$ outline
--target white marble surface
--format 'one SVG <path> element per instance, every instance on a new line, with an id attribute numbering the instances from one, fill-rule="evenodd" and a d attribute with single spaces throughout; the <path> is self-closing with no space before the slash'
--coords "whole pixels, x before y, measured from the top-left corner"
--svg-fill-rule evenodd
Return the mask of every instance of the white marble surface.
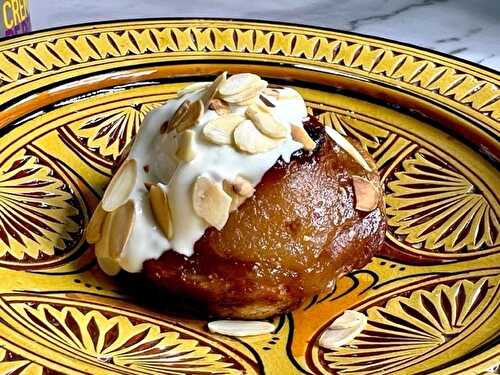
<path id="1" fill-rule="evenodd" d="M 30 0 L 32 22 L 34 30 L 63 25 L 114 19 L 120 19 L 154 17 L 203 17 L 246 18 L 289 22 L 328 27 L 384 37 L 434 49 L 500 70 L 500 0 L 282 0 L 276 1 L 264 0 L 77 0 Z"/>

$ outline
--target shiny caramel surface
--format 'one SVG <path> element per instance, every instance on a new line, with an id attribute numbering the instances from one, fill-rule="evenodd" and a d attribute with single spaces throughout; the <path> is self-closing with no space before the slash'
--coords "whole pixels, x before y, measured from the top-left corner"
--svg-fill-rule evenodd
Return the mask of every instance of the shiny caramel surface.
<path id="1" fill-rule="evenodd" d="M 220 231 L 210 227 L 195 245 L 195 254 L 188 258 L 171 251 L 165 252 L 160 259 L 145 262 L 143 274 L 167 292 L 180 294 L 203 303 L 207 310 L 215 315 L 248 318 L 261 318 L 286 311 L 298 305 L 306 298 L 331 286 L 339 275 L 364 265 L 378 249 L 382 242 L 385 229 L 385 214 L 382 197 L 375 211 L 365 212 L 356 210 L 352 179 L 353 175 L 365 177 L 380 186 L 378 173 L 365 171 L 354 159 L 326 136 L 321 126 L 313 119 L 304 125 L 318 145 L 312 155 L 301 151 L 297 153 L 289 164 L 279 161 L 266 174 L 256 189 L 256 193 L 236 211 L 232 213 L 225 227 Z M 364 156 L 374 168 L 373 162 L 367 153 L 360 149 Z"/>

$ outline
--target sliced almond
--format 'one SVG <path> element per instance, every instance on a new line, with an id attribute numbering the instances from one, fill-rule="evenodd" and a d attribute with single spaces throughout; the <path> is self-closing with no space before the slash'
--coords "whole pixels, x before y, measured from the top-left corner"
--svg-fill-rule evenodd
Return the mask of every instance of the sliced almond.
<path id="1" fill-rule="evenodd" d="M 107 214 L 107 212 L 103 210 L 101 204 L 99 204 L 94 211 L 92 216 L 88 223 L 88 224 L 85 230 L 85 235 L 86 241 L 90 244 L 94 244 L 98 242 L 101 237 L 103 224 Z"/>
<path id="2" fill-rule="evenodd" d="M 360 153 L 347 139 L 334 129 L 330 127 L 325 127 L 325 131 L 330 137 L 333 140 L 343 149 L 348 153 L 366 170 L 371 172 L 372 170 L 366 161 Z"/>
<path id="3" fill-rule="evenodd" d="M 347 310 L 343 316 L 334 321 L 327 330 L 323 332 L 319 339 L 319 346 L 332 350 L 347 344 L 353 340 L 365 327 L 367 323 L 367 317 L 359 312 L 351 311 L 346 318 Z M 336 321 L 340 320 L 340 322 Z"/>
<path id="4" fill-rule="evenodd" d="M 379 197 L 379 191 L 375 185 L 369 180 L 365 178 L 358 176 L 353 176 L 353 180 L 354 192 L 356 200 L 355 208 L 359 210 L 368 212 L 374 210 L 378 205 Z"/>
<path id="5" fill-rule="evenodd" d="M 230 212 L 232 212 L 239 208 L 246 200 L 254 194 L 255 190 L 251 183 L 242 177 L 238 176 L 233 183 L 225 180 L 223 183 L 223 189 L 232 199 L 230 208 Z"/>
<path id="6" fill-rule="evenodd" d="M 232 185 L 235 192 L 240 195 L 246 197 L 250 197 L 254 194 L 255 190 L 251 183 L 247 180 L 244 178 L 240 176 L 238 176 Z"/>
<path id="7" fill-rule="evenodd" d="M 220 95 L 225 96 L 230 96 L 235 95 L 255 85 L 262 79 L 257 75 L 250 73 L 239 73 L 231 76 L 224 82 L 220 85 L 219 90 Z"/>
<path id="8" fill-rule="evenodd" d="M 332 329 L 336 330 L 357 327 L 361 324 L 365 323 L 367 319 L 365 315 L 357 311 L 353 310 L 345 310 L 343 314 L 339 317 L 330 325 L 328 329 Z"/>
<path id="9" fill-rule="evenodd" d="M 193 207 L 196 214 L 212 226 L 219 230 L 223 228 L 228 219 L 231 202 L 231 197 L 223 190 L 221 186 L 208 177 L 203 176 L 199 176 L 195 182 L 193 192 Z"/>
<path id="10" fill-rule="evenodd" d="M 168 198 L 166 191 L 159 185 L 152 185 L 149 194 L 149 199 L 152 210 L 154 217 L 160 228 L 168 240 L 172 239 L 174 233 L 173 226 Z"/>
<path id="11" fill-rule="evenodd" d="M 208 87 L 213 83 L 209 82 L 195 82 L 177 91 L 177 96 L 181 96 L 198 91 Z"/>
<path id="12" fill-rule="evenodd" d="M 247 103 L 256 100 L 259 95 L 261 94 L 262 90 L 266 88 L 267 82 L 261 79 L 260 81 L 244 90 L 236 94 L 229 96 L 221 96 L 225 101 L 231 103 L 241 105 L 246 105 L 243 103 Z"/>
<path id="13" fill-rule="evenodd" d="M 279 98 L 279 91 L 275 89 L 271 88 L 267 88 L 263 90 L 263 94 L 267 96 L 273 97 L 277 99 Z"/>
<path id="14" fill-rule="evenodd" d="M 177 127 L 180 121 L 187 112 L 191 103 L 189 100 L 184 100 L 182 103 L 176 110 L 170 119 L 163 124 L 160 130 L 160 134 L 161 133 L 169 132 Z"/>
<path id="15" fill-rule="evenodd" d="M 188 129 L 181 133 L 179 137 L 178 146 L 176 151 L 176 155 L 177 159 L 183 161 L 188 162 L 194 159 L 196 155 L 195 142 L 195 137 L 196 133 L 192 130 Z"/>
<path id="16" fill-rule="evenodd" d="M 129 199 L 126 203 L 111 213 L 111 221 L 109 233 L 109 254 L 111 258 L 115 259 L 119 258 L 122 252 L 125 248 L 130 238 L 135 222 L 136 215 L 134 202 Z"/>
<path id="17" fill-rule="evenodd" d="M 234 141 L 239 150 L 252 154 L 266 152 L 278 146 L 282 142 L 280 141 L 263 135 L 250 120 L 245 120 L 237 126 L 234 132 Z"/>
<path id="18" fill-rule="evenodd" d="M 97 261 L 99 266 L 103 272 L 110 276 L 114 276 L 116 275 L 120 272 L 121 268 L 119 263 L 117 260 L 107 257 L 97 257 Z"/>
<path id="19" fill-rule="evenodd" d="M 214 110 L 217 114 L 221 116 L 226 115 L 230 113 L 230 108 L 228 104 L 220 99 L 215 98 L 210 101 L 209 106 L 208 104 L 209 109 Z"/>
<path id="20" fill-rule="evenodd" d="M 111 258 L 109 248 L 110 230 L 112 222 L 112 215 L 108 214 L 105 219 L 102 230 L 102 235 L 98 242 L 95 245 L 95 253 L 97 261 L 101 270 L 105 273 L 110 276 L 114 276 L 119 273 L 121 268 L 119 264 L 116 260 Z"/>
<path id="21" fill-rule="evenodd" d="M 316 144 L 314 141 L 303 127 L 295 125 L 292 124 L 291 129 L 291 134 L 293 139 L 298 142 L 302 144 L 304 149 L 309 151 L 314 150 L 315 146 L 316 148 Z"/>
<path id="22" fill-rule="evenodd" d="M 246 110 L 245 114 L 263 134 L 273 138 L 285 138 L 288 133 L 288 128 L 283 124 L 275 119 L 271 113 L 262 110 L 256 105 L 250 105 Z"/>
<path id="23" fill-rule="evenodd" d="M 257 101 L 257 96 L 254 96 L 247 100 L 241 101 L 233 104 L 236 104 L 240 106 L 247 106 L 255 104 Z"/>
<path id="24" fill-rule="evenodd" d="M 296 91 L 292 89 L 288 88 L 284 88 L 277 90 L 278 92 L 278 99 L 281 100 L 292 99 L 300 97 L 300 94 Z"/>
<path id="25" fill-rule="evenodd" d="M 122 205 L 127 201 L 135 186 L 137 178 L 137 162 L 133 159 L 127 159 L 121 166 L 113 177 L 104 194 L 102 199 L 101 204 L 103 210 L 109 212 L 113 211 Z"/>
<path id="26" fill-rule="evenodd" d="M 275 326 L 269 322 L 261 321 L 253 321 L 231 320 L 220 320 L 216 321 L 208 322 L 208 327 L 210 332 L 230 336 L 238 337 L 251 336 L 262 335 L 271 333 L 275 330 Z"/>
<path id="27" fill-rule="evenodd" d="M 107 214 L 103 222 L 101 236 L 99 240 L 95 245 L 95 254 L 97 258 L 102 257 L 110 257 L 109 250 L 109 245 L 110 231 L 112 220 L 111 214 Z"/>
<path id="28" fill-rule="evenodd" d="M 213 143 L 222 145 L 225 144 L 231 144 L 233 139 L 233 133 L 235 129 L 245 118 L 239 115 L 234 114 L 230 114 L 225 116 L 219 117 L 209 122 L 204 126 L 203 131 L 204 136 Z"/>
<path id="29" fill-rule="evenodd" d="M 204 113 L 204 104 L 200 99 L 190 104 L 186 112 L 175 126 L 176 132 L 180 133 L 186 130 L 195 126 L 199 122 L 202 117 Z"/>
<path id="30" fill-rule="evenodd" d="M 224 180 L 223 185 L 223 189 L 231 198 L 231 202 L 229 210 L 230 213 L 233 212 L 239 208 L 248 198 L 238 194 L 234 191 L 234 187 L 233 186 L 230 182 Z"/>
<path id="31" fill-rule="evenodd" d="M 202 100 L 205 106 L 209 107 L 208 106 L 211 101 L 217 94 L 221 86 L 226 82 L 227 78 L 227 72 L 224 72 L 218 76 L 207 90 L 203 96 Z"/>

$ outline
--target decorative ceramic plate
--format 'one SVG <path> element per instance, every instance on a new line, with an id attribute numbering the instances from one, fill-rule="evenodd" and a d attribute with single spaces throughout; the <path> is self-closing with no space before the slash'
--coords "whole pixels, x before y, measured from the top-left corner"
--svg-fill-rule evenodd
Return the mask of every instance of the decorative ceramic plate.
<path id="1" fill-rule="evenodd" d="M 237 21 L 183 19 L 122 22 L 72 27 L 31 34 L 0 42 L 0 373 L 5 374 L 87 373 L 92 374 L 324 374 L 446 374 L 497 373 L 500 360 L 500 208 L 499 204 L 500 174 L 495 163 L 500 155 L 500 76 L 494 72 L 432 52 L 379 39 L 321 29 L 278 24 Z M 153 309 L 138 301 L 123 285 L 99 271 L 91 248 L 81 239 L 83 230 L 110 177 L 110 167 L 133 137 L 146 113 L 161 105 L 189 82 L 207 79 L 224 70 L 231 72 L 254 71 L 271 81 L 296 87 L 306 99 L 309 111 L 326 125 L 341 129 L 359 140 L 374 157 L 384 179 L 389 226 L 383 250 L 369 265 L 340 279 L 333 292 L 315 297 L 295 312 L 273 319 L 277 330 L 271 335 L 235 339 L 207 333 L 206 322 Z M 368 326 L 349 346 L 325 351 L 317 346 L 317 337 L 346 308 L 359 310 L 368 315 Z"/>

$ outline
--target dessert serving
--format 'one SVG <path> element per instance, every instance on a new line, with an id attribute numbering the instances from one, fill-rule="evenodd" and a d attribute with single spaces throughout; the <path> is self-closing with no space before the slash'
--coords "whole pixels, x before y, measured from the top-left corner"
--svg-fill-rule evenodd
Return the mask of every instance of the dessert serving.
<path id="1" fill-rule="evenodd" d="M 381 246 L 386 228 L 382 188 L 374 160 L 359 144 L 308 116 L 305 104 L 299 93 L 290 88 L 272 86 L 255 74 L 245 73 L 228 76 L 225 72 L 210 83 L 197 83 L 180 90 L 177 97 L 147 116 L 128 152 L 124 154 L 116 171 L 89 223 L 86 232 L 87 242 L 94 244 L 98 264 L 109 276 L 123 271 L 140 274 L 161 292 L 196 302 L 198 307 L 211 315 L 230 318 L 259 319 L 290 311 L 300 305 L 305 299 L 332 287 L 339 276 L 366 264 Z"/>

